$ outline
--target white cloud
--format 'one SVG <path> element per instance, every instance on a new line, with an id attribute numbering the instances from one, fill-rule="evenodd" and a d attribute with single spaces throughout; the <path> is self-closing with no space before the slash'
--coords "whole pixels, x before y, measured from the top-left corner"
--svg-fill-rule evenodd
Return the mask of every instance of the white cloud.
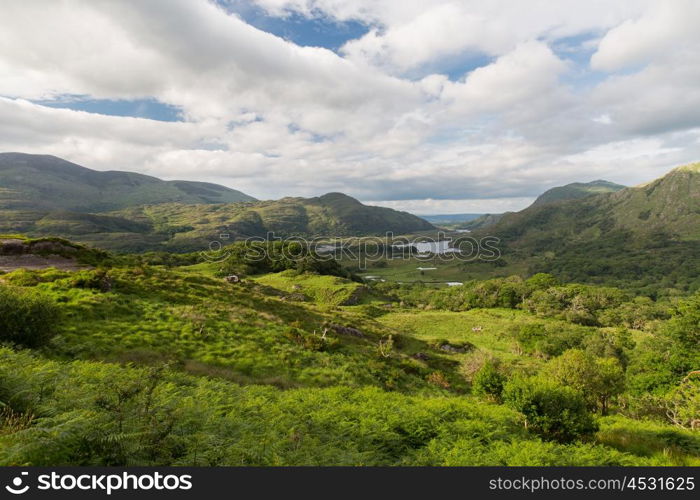
<path id="1" fill-rule="evenodd" d="M 700 12 L 696 2 L 602 1 L 471 1 L 257 0 L 270 14 L 284 16 L 293 11 L 309 17 L 327 17 L 336 21 L 358 20 L 372 27 L 368 35 L 348 42 L 339 54 L 319 47 L 301 47 L 253 27 L 206 0 L 108 0 L 4 0 L 0 5 L 0 149 L 55 154 L 92 168 L 134 170 L 170 179 L 183 178 L 220 182 L 262 198 L 344 191 L 357 197 L 424 212 L 500 211 L 557 184 L 607 177 L 618 182 L 661 174 L 674 165 L 699 158 L 700 96 Z M 97 99 L 155 99 L 182 109 L 185 122 L 173 123 L 48 108 L 28 101 L 75 93 Z M 465 67 L 463 77 L 451 80 L 439 72 L 443 61 L 479 55 L 481 67 Z"/>

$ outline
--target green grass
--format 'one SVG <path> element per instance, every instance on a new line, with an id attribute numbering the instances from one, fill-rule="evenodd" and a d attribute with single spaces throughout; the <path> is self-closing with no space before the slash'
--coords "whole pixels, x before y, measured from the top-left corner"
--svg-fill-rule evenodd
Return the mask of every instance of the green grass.
<path id="1" fill-rule="evenodd" d="M 332 276 L 305 274 L 298 275 L 295 271 L 286 271 L 279 273 L 273 273 L 253 278 L 258 283 L 272 287 L 289 293 L 300 294 L 312 301 L 319 304 L 334 306 L 342 305 L 350 300 L 356 293 L 359 301 L 363 286 L 350 280 Z"/>
<path id="2" fill-rule="evenodd" d="M 342 278 L 289 271 L 244 278 L 243 283 L 231 284 L 217 276 L 217 263 L 203 263 L 173 268 L 139 265 L 73 272 L 53 270 L 12 272 L 0 277 L 0 282 L 29 288 L 57 303 L 63 315 L 52 341 L 33 351 L 0 346 L 0 464 L 207 465 L 698 465 L 700 454 L 696 433 L 680 430 L 660 420 L 631 419 L 618 414 L 600 418 L 598 434 L 565 445 L 542 441 L 524 427 L 521 415 L 501 405 L 471 396 L 468 370 L 486 357 L 495 358 L 506 377 L 536 374 L 549 362 L 546 356 L 523 349 L 516 340 L 523 326 L 540 325 L 546 334 L 587 334 L 615 329 L 586 327 L 517 309 L 483 308 L 457 312 L 434 309 L 421 299 L 414 308 L 379 294 L 379 290 Z M 438 290 L 416 287 L 395 293 L 436 294 Z M 632 332 L 635 340 L 654 338 L 653 332 Z M 464 352 L 446 352 L 445 343 Z"/>
<path id="3" fill-rule="evenodd" d="M 525 355 L 519 349 L 514 337 L 514 329 L 521 325 L 550 323 L 554 325 L 563 323 L 555 320 L 543 319 L 524 312 L 510 309 L 476 309 L 463 312 L 437 311 L 409 311 L 393 312 L 382 316 L 377 320 L 388 327 L 417 339 L 428 342 L 442 339 L 452 342 L 470 342 L 480 351 L 498 358 L 520 369 L 531 370 L 542 364 L 542 360 Z M 473 355 L 473 352 L 463 353 L 445 354 L 445 356 L 461 361 Z M 471 331 L 476 327 L 481 327 L 482 331 Z"/>
<path id="4" fill-rule="evenodd" d="M 0 394 L 13 405 L 0 421 L 0 464 L 25 466 L 86 465 L 189 465 L 193 466 L 238 465 L 555 465 L 645 465 L 659 462 L 655 459 L 640 457 L 601 445 L 577 443 L 568 445 L 543 442 L 524 430 L 518 414 L 501 406 L 486 404 L 470 397 L 448 398 L 387 393 L 376 388 L 278 389 L 256 386 L 241 387 L 228 382 L 178 374 L 169 370 L 156 370 L 85 361 L 51 362 L 23 352 L 0 348 Z"/>

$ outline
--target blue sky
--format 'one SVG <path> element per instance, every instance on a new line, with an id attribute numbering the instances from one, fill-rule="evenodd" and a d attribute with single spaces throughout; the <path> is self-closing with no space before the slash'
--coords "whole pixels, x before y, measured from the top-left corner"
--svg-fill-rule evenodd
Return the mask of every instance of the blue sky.
<path id="1" fill-rule="evenodd" d="M 36 103 L 45 106 L 56 108 L 63 108 L 113 116 L 144 118 L 161 121 L 181 121 L 183 112 L 178 108 L 158 101 L 152 98 L 123 100 L 103 99 L 95 99 L 88 96 L 72 95 L 63 95 L 53 99 L 33 101 Z"/>
<path id="2" fill-rule="evenodd" d="M 263 199 L 341 191 L 367 202 L 420 213 L 479 213 L 521 209 L 547 188 L 572 182 L 605 179 L 629 185 L 645 182 L 700 156 L 700 2 L 639 0 L 554 0 L 541 2 L 465 0 L 352 0 L 162 0 L 110 2 L 79 0 L 71 2 L 5 0 L 0 7 L 0 26 L 5 50 L 0 51 L 0 150 L 53 154 L 92 168 L 136 171 L 165 178 L 218 182 Z"/>

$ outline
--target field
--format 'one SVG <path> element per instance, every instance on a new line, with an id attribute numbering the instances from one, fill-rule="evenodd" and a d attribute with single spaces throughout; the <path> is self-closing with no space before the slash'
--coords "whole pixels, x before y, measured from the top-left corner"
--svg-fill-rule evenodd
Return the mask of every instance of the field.
<path id="1" fill-rule="evenodd" d="M 5 347 L 0 348 L 0 464 L 216 465 L 700 465 L 700 437 L 683 415 L 698 408 L 684 391 L 684 372 L 694 361 L 676 350 L 675 326 L 695 324 L 696 302 L 659 305 L 631 326 L 628 305 L 634 297 L 610 289 L 577 287 L 573 301 L 585 301 L 595 321 L 583 320 L 560 301 L 554 308 L 547 297 L 570 292 L 543 276 L 526 281 L 508 278 L 448 288 L 359 282 L 337 276 L 289 270 L 245 276 L 239 284 L 224 281 L 216 264 L 206 263 L 164 266 L 116 259 L 89 270 L 19 270 L 2 275 L 0 307 L 12 307 L 19 296 L 33 318 L 35 327 L 51 333 L 36 339 L 12 322 L 5 325 Z M 531 415 L 511 395 L 542 376 L 562 381 L 534 397 L 552 398 L 576 413 L 575 422 L 562 422 L 556 414 Z M 610 380 L 620 388 L 600 400 L 583 400 L 575 374 L 560 371 L 573 362 L 612 367 Z M 674 357 L 673 368 L 655 358 L 660 344 Z M 676 403 L 679 419 L 670 422 L 662 409 Z"/>

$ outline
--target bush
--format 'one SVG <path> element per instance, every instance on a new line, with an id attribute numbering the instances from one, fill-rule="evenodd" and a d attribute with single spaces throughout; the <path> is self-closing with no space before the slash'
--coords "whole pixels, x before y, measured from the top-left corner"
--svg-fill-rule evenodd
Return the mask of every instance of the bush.
<path id="1" fill-rule="evenodd" d="M 488 361 L 478 370 L 474 376 L 472 383 L 472 392 L 476 395 L 489 397 L 496 401 L 500 401 L 504 385 L 506 381 L 506 377 L 499 371 L 497 364 L 493 361 Z"/>
<path id="2" fill-rule="evenodd" d="M 505 385 L 503 393 L 504 402 L 510 407 L 524 415 L 526 428 L 546 439 L 561 442 L 569 442 L 590 435 L 597 430 L 596 424 L 587 410 L 585 401 L 581 393 L 569 387 L 562 386 L 541 378 L 534 377 L 527 379 L 513 379 Z"/>
<path id="3" fill-rule="evenodd" d="M 54 329 L 59 317 L 59 309 L 53 301 L 33 290 L 29 291 L 14 287 L 0 286 L 0 341 L 5 341 L 32 347 L 37 347 L 46 343 L 54 335 Z"/>
<path id="4" fill-rule="evenodd" d="M 625 374 L 618 359 L 613 357 L 605 358 L 597 358 L 584 351 L 577 349 L 571 349 L 549 362 L 543 370 L 544 375 L 551 380 L 570 387 L 585 395 L 585 399 L 591 409 L 600 408 L 602 415 L 606 414 L 611 400 L 623 392 Z"/>

